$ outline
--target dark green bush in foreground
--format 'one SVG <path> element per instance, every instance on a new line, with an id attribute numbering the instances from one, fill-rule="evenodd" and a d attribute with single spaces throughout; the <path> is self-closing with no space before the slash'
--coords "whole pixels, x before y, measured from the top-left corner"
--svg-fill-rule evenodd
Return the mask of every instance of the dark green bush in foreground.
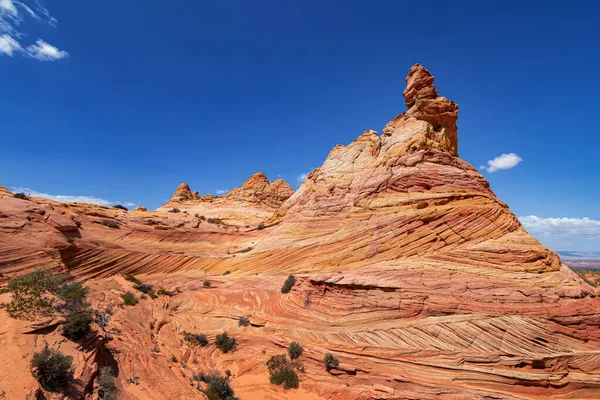
<path id="1" fill-rule="evenodd" d="M 224 354 L 231 351 L 235 351 L 237 348 L 237 340 L 234 338 L 229 336 L 227 332 L 217 335 L 215 341 L 216 347 L 220 349 Z"/>
<path id="2" fill-rule="evenodd" d="M 31 365 L 35 377 L 44 389 L 53 392 L 57 392 L 66 389 L 73 377 L 74 371 L 72 364 L 72 357 L 64 355 L 58 351 L 50 349 L 46 347 L 40 353 L 35 353 L 31 361 Z"/>
<path id="3" fill-rule="evenodd" d="M 117 389 L 114 374 L 111 367 L 104 367 L 100 369 L 100 373 L 98 379 L 99 386 L 98 393 L 100 397 L 104 400 L 117 400 Z"/>
<path id="4" fill-rule="evenodd" d="M 286 279 L 281 289 L 281 292 L 285 294 L 290 292 L 296 281 L 296 280 L 295 276 L 291 275 Z"/>
<path id="5" fill-rule="evenodd" d="M 290 359 L 294 360 L 299 358 L 302 354 L 304 350 L 302 346 L 299 342 L 295 341 L 289 345 L 288 350 L 288 354 L 290 358 Z"/>
<path id="6" fill-rule="evenodd" d="M 80 310 L 74 311 L 68 314 L 66 318 L 66 322 L 62 325 L 62 334 L 66 337 L 71 340 L 76 340 L 81 338 L 87 334 L 91 330 L 90 326 L 92 322 L 92 316 L 90 312 L 86 310 L 82 309 Z"/>
<path id="7" fill-rule="evenodd" d="M 334 356 L 330 353 L 327 353 L 324 358 L 323 362 L 325 367 L 327 371 L 330 371 L 330 369 L 338 367 L 339 363 L 339 360 Z"/>

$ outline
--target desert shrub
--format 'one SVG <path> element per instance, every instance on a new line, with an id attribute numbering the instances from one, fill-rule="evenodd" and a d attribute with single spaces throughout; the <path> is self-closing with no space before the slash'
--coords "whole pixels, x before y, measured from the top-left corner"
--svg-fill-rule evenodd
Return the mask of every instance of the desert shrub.
<path id="1" fill-rule="evenodd" d="M 175 294 L 171 291 L 167 290 L 163 288 L 161 288 L 155 293 L 158 295 L 165 295 L 170 297 L 174 295 Z"/>
<path id="2" fill-rule="evenodd" d="M 216 218 L 216 217 L 214 218 L 208 218 L 207 221 L 209 223 L 218 224 L 222 223 L 222 220 L 220 218 Z"/>
<path id="3" fill-rule="evenodd" d="M 79 310 L 71 312 L 67 315 L 66 320 L 62 327 L 62 334 L 66 337 L 71 340 L 76 340 L 81 338 L 87 334 L 90 330 L 90 326 L 92 322 L 92 316 L 90 312 L 86 310 Z"/>
<path id="4" fill-rule="evenodd" d="M 18 192 L 20 193 L 15 193 L 13 196 L 16 198 L 24 200 L 29 200 L 29 196 L 22 192 Z"/>
<path id="5" fill-rule="evenodd" d="M 60 286 L 57 291 L 57 296 L 65 302 L 65 307 L 71 310 L 74 310 L 88 305 L 85 301 L 88 293 L 88 289 L 84 287 L 81 282 L 74 282 L 72 283 L 66 283 Z"/>
<path id="6" fill-rule="evenodd" d="M 250 251 L 253 250 L 253 247 L 249 247 L 245 248 L 239 251 L 239 253 L 245 253 Z"/>
<path id="7" fill-rule="evenodd" d="M 177 356 L 173 354 L 171 358 L 171 361 L 174 362 L 178 362 L 178 360 Z"/>
<path id="8" fill-rule="evenodd" d="M 257 226 L 257 230 L 263 230 L 265 228 L 265 224 L 262 222 Z"/>
<path id="9" fill-rule="evenodd" d="M 111 228 L 116 229 L 120 229 L 120 227 L 116 222 L 108 220 L 102 220 L 100 223 L 105 226 Z"/>
<path id="10" fill-rule="evenodd" d="M 228 275 L 232 272 L 230 270 L 226 270 L 223 275 Z"/>
<path id="11" fill-rule="evenodd" d="M 180 209 L 178 208 L 173 208 L 169 210 L 168 211 L 168 212 L 173 213 L 179 213 L 180 211 Z"/>
<path id="12" fill-rule="evenodd" d="M 74 370 L 72 363 L 72 357 L 63 355 L 61 352 L 46 347 L 40 353 L 35 353 L 30 363 L 34 376 L 45 390 L 53 392 L 57 392 L 65 389 L 73 378 Z"/>
<path id="13" fill-rule="evenodd" d="M 285 294 L 290 292 L 296 281 L 296 280 L 295 276 L 291 275 L 289 275 L 289 276 L 284 283 L 281 289 L 281 292 Z"/>
<path id="14" fill-rule="evenodd" d="M 144 293 L 143 292 L 140 296 L 140 299 L 143 300 L 147 299 L 149 297 Z"/>
<path id="15" fill-rule="evenodd" d="M 289 345 L 288 349 L 288 353 L 289 357 L 293 360 L 297 359 L 302 355 L 304 350 L 302 345 L 299 342 L 295 341 Z"/>
<path id="16" fill-rule="evenodd" d="M 235 351 L 237 348 L 237 340 L 234 338 L 229 336 L 227 332 L 217 335 L 215 341 L 216 347 L 220 349 L 223 353 L 227 353 L 231 351 Z"/>
<path id="17" fill-rule="evenodd" d="M 33 315 L 44 314 L 48 314 L 55 310 L 54 305 L 54 299 L 46 294 L 49 293 L 56 293 L 60 284 L 67 278 L 62 275 L 54 276 L 42 270 L 37 270 L 31 273 L 17 277 L 11 278 L 5 287 L 0 290 L 0 294 L 7 293 L 11 293 L 11 299 L 10 303 L 1 303 L 0 306 L 6 309 L 7 313 L 13 318 L 27 318 Z"/>
<path id="18" fill-rule="evenodd" d="M 238 325 L 241 326 L 248 326 L 250 323 L 250 318 L 247 316 L 241 316 L 238 321 Z"/>
<path id="19" fill-rule="evenodd" d="M 206 217 L 203 215 L 202 215 L 198 218 L 202 221 L 206 221 Z"/>
<path id="20" fill-rule="evenodd" d="M 221 376 L 217 371 L 210 374 L 207 374 L 200 372 L 193 376 L 192 379 L 201 382 L 205 382 L 207 385 L 206 389 L 204 393 L 209 400 L 238 400 L 238 398 L 234 397 L 234 390 L 230 387 L 229 375 L 225 376 Z"/>
<path id="21" fill-rule="evenodd" d="M 284 389 L 294 388 L 298 388 L 299 384 L 299 379 L 298 375 L 294 369 L 288 366 L 284 366 L 273 373 L 270 377 L 270 382 L 274 384 L 283 385 Z"/>
<path id="22" fill-rule="evenodd" d="M 211 287 L 211 282 L 209 280 L 205 280 L 203 283 L 203 286 L 206 287 Z"/>
<path id="23" fill-rule="evenodd" d="M 113 371 L 111 367 L 104 367 L 100 369 L 98 380 L 99 387 L 98 392 L 99 397 L 105 400 L 117 400 L 117 389 L 114 375 Z"/>
<path id="24" fill-rule="evenodd" d="M 185 340 L 192 345 L 197 345 L 203 347 L 207 346 L 208 344 L 208 340 L 205 334 L 199 333 L 196 334 L 184 333 L 184 340 Z"/>
<path id="25" fill-rule="evenodd" d="M 118 204 L 116 205 L 114 205 L 113 208 L 119 209 L 121 210 L 128 211 L 128 210 L 125 206 Z"/>
<path id="26" fill-rule="evenodd" d="M 128 292 L 124 294 L 121 296 L 125 305 L 131 306 L 135 306 L 138 302 L 137 297 L 136 299 L 135 294 L 129 291 Z"/>
<path id="27" fill-rule="evenodd" d="M 266 363 L 266 365 L 270 374 L 271 374 L 277 370 L 282 368 L 288 364 L 288 361 L 285 355 L 286 354 L 280 354 L 282 355 L 272 356 Z"/>
<path id="28" fill-rule="evenodd" d="M 304 307 L 307 308 L 308 308 L 311 303 L 311 293 L 309 292 L 305 294 Z"/>
<path id="29" fill-rule="evenodd" d="M 137 284 L 133 285 L 133 288 L 141 292 L 146 294 L 150 293 L 154 289 L 153 285 L 149 284 L 139 283 L 141 284 Z"/>
<path id="30" fill-rule="evenodd" d="M 339 360 L 334 356 L 330 353 L 326 353 L 326 354 L 323 361 L 325 367 L 327 371 L 330 371 L 330 369 L 335 368 L 339 366 Z"/>
<path id="31" fill-rule="evenodd" d="M 128 273 L 124 273 L 123 276 L 124 279 L 128 281 L 132 282 L 138 285 L 142 285 L 142 281 L 141 281 L 133 275 Z"/>

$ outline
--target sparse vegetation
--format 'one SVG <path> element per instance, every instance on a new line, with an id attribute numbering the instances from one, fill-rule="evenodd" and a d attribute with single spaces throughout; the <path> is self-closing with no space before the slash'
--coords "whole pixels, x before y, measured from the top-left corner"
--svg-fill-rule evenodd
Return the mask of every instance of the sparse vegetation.
<path id="1" fill-rule="evenodd" d="M 133 285 L 133 288 L 143 293 L 147 294 L 153 291 L 154 289 L 153 285 L 149 284 L 139 283 L 141 284 L 137 284 Z"/>
<path id="2" fill-rule="evenodd" d="M 209 280 L 205 280 L 203 283 L 203 286 L 206 287 L 211 287 L 212 284 L 211 283 Z"/>
<path id="3" fill-rule="evenodd" d="M 176 363 L 177 361 L 178 363 L 178 359 L 177 356 L 173 354 L 171 358 L 171 361 Z"/>
<path id="4" fill-rule="evenodd" d="M 238 400 L 238 398 L 234 397 L 235 394 L 233 389 L 230 387 L 229 376 L 221 376 L 218 372 L 214 372 L 211 374 L 206 374 L 201 372 L 193 376 L 193 379 L 197 381 L 206 383 L 207 385 L 206 389 L 204 393 L 209 400 Z"/>
<path id="5" fill-rule="evenodd" d="M 138 302 L 138 301 L 134 293 L 133 293 L 129 291 L 128 292 L 122 295 L 121 295 L 123 302 L 124 305 L 133 306 L 135 306 Z"/>
<path id="6" fill-rule="evenodd" d="M 115 379 L 113 371 L 111 367 L 102 367 L 100 371 L 98 378 L 98 382 L 99 386 L 98 393 L 99 397 L 105 400 L 116 400 L 118 391 L 116 386 Z"/>
<path id="7" fill-rule="evenodd" d="M 22 192 L 17 192 L 19 193 L 14 193 L 13 197 L 24 200 L 29 200 L 29 196 Z"/>
<path id="8" fill-rule="evenodd" d="M 299 342 L 295 341 L 289 345 L 288 350 L 288 354 L 290 358 L 290 359 L 294 360 L 299 358 L 303 353 L 304 349 L 302 345 Z"/>
<path id="9" fill-rule="evenodd" d="M 221 224 L 222 222 L 223 221 L 219 218 L 209 218 L 205 220 L 209 223 L 217 224 Z"/>
<path id="10" fill-rule="evenodd" d="M 168 211 L 168 212 L 173 213 L 179 213 L 180 211 L 180 209 L 178 208 L 173 208 L 169 210 Z"/>
<path id="11" fill-rule="evenodd" d="M 245 248 L 239 251 L 239 253 L 245 253 L 250 251 L 253 250 L 253 247 L 249 247 Z"/>
<path id="12" fill-rule="evenodd" d="M 66 337 L 71 340 L 76 340 L 81 338 L 87 334 L 91 330 L 90 326 L 92 322 L 92 314 L 88 310 L 80 309 L 69 313 L 66 318 L 66 322 L 63 324 L 61 333 Z"/>
<path id="13" fill-rule="evenodd" d="M 61 352 L 46 347 L 40 353 L 35 353 L 30 363 L 34 376 L 45 390 L 56 392 L 66 389 L 73 377 L 74 371 L 72 364 L 72 357 L 63 355 Z"/>
<path id="14" fill-rule="evenodd" d="M 263 230 L 265 228 L 265 224 L 262 222 L 257 226 L 257 230 Z"/>
<path id="15" fill-rule="evenodd" d="M 128 281 L 135 283 L 133 284 L 141 285 L 142 283 L 142 281 L 137 278 L 133 275 L 128 273 L 124 273 L 123 276 L 124 279 Z"/>
<path id="16" fill-rule="evenodd" d="M 119 204 L 116 205 L 114 205 L 113 208 L 122 210 L 127 211 L 129 210 L 124 206 Z"/>
<path id="17" fill-rule="evenodd" d="M 329 371 L 333 368 L 335 368 L 339 366 L 339 360 L 334 356 L 330 353 L 326 353 L 323 362 L 326 370 Z"/>
<path id="18" fill-rule="evenodd" d="M 224 353 L 228 353 L 228 352 L 237 350 L 237 340 L 234 338 L 229 336 L 227 332 L 217 335 L 215 341 L 216 347 Z"/>
<path id="19" fill-rule="evenodd" d="M 120 227 L 116 222 L 108 220 L 102 220 L 100 223 L 105 226 L 111 228 L 116 229 L 120 229 Z"/>
<path id="20" fill-rule="evenodd" d="M 202 221 L 206 221 L 206 217 L 203 215 L 202 215 L 198 218 Z"/>
<path id="21" fill-rule="evenodd" d="M 299 384 L 299 378 L 296 370 L 304 371 L 304 367 L 300 361 L 289 361 L 284 353 L 276 356 L 272 356 L 266 363 L 267 368 L 270 374 L 270 380 L 272 384 L 283 385 L 284 389 L 297 388 Z"/>
<path id="22" fill-rule="evenodd" d="M 13 318 L 21 319 L 43 314 L 49 314 L 55 311 L 55 299 L 49 296 L 48 293 L 57 295 L 61 283 L 65 281 L 67 276 L 61 275 L 54 276 L 47 272 L 41 270 L 37 270 L 33 272 L 19 277 L 11 278 L 6 286 L 0 290 L 0 294 L 7 293 L 12 294 L 10 303 L 0 303 L 0 307 L 5 308 L 9 315 Z"/>
<path id="23" fill-rule="evenodd" d="M 184 333 L 184 340 L 186 340 L 189 344 L 193 346 L 198 345 L 196 346 L 204 347 L 208 345 L 208 340 L 205 334 L 200 333 L 194 334 L 188 333 Z"/>
<path id="24" fill-rule="evenodd" d="M 311 294 L 309 291 L 307 294 L 306 292 L 304 303 L 304 308 L 308 308 L 310 306 L 311 302 Z"/>
<path id="25" fill-rule="evenodd" d="M 165 295 L 171 297 L 175 294 L 171 291 L 167 290 L 163 288 L 161 288 L 155 293 L 158 295 Z"/>
<path id="26" fill-rule="evenodd" d="M 241 326 L 248 326 L 250 323 L 250 318 L 247 316 L 241 316 L 238 321 L 238 325 Z"/>
<path id="27" fill-rule="evenodd" d="M 295 276 L 291 275 L 290 274 L 284 283 L 281 289 L 281 292 L 285 294 L 290 292 L 296 281 L 296 280 Z"/>
<path id="28" fill-rule="evenodd" d="M 231 272 L 232 271 L 226 270 L 223 275 L 229 275 Z"/>

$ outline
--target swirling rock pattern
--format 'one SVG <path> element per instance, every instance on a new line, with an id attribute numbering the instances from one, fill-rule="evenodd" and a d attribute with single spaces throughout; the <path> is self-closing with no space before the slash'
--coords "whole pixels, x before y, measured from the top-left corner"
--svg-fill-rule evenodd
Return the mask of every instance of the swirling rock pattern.
<path id="1" fill-rule="evenodd" d="M 388 123 L 380 135 L 369 129 L 347 146 L 334 147 L 321 167 L 313 171 L 294 194 L 284 181 L 269 182 L 261 172 L 224 196 L 202 196 L 181 185 L 168 203 L 156 211 L 134 212 L 82 204 L 62 204 L 38 198 L 22 200 L 0 190 L 0 270 L 5 276 L 42 267 L 65 271 L 88 284 L 92 306 L 101 311 L 110 306 L 114 311 L 102 334 L 102 350 L 62 345 L 82 366 L 77 369 L 88 399 L 95 391 L 93 376 L 109 357 L 119 369 L 118 383 L 123 399 L 174 399 L 205 398 L 189 380 L 197 371 L 230 370 L 235 393 L 243 399 L 600 399 L 600 302 L 595 291 L 560 261 L 559 256 L 530 236 L 477 170 L 458 157 L 457 105 L 436 92 L 433 75 L 417 64 L 409 72 L 404 93 L 407 110 Z M 38 388 L 28 369 L 28 357 L 41 343 L 24 338 L 24 327 L 0 310 L 0 349 L 8 358 L 1 359 L 0 387 L 12 399 L 31 398 Z M 300 388 L 286 391 L 269 383 L 265 361 L 297 339 L 305 348 Z M 134 307 L 117 308 L 122 293 L 133 288 L 120 274 L 134 273 L 143 281 L 173 292 L 173 296 L 142 300 Z M 240 341 L 237 352 L 222 354 L 211 344 L 204 348 L 191 346 L 183 340 L 183 332 L 206 333 L 210 342 L 225 330 Z M 341 364 L 327 372 L 321 362 L 325 353 L 334 353 Z M 288 295 L 279 291 L 289 272 L 298 280 Z M 41 331 L 35 334 L 47 342 L 57 343 L 56 333 Z M 240 316 L 251 318 L 248 327 L 237 324 Z M 198 216 L 222 218 L 210 223 Z M 171 208 L 181 208 L 181 213 L 166 212 Z"/>

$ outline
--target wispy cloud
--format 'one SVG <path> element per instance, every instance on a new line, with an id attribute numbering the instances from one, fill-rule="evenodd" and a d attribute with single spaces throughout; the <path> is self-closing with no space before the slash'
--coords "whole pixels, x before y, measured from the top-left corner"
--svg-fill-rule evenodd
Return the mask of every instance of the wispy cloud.
<path id="1" fill-rule="evenodd" d="M 56 27 L 57 21 L 42 4 L 39 0 L 36 1 L 35 10 L 24 2 L 16 0 L 0 0 L 0 55 L 12 56 L 18 54 L 36 59 L 42 61 L 52 61 L 66 58 L 70 55 L 65 51 L 59 49 L 41 39 L 37 39 L 35 43 L 25 47 L 22 43 L 23 38 L 27 36 L 19 30 L 21 24 L 27 16 L 39 22 L 43 22 L 52 27 Z"/>
<path id="2" fill-rule="evenodd" d="M 558 217 L 542 218 L 534 215 L 518 217 L 519 219 L 529 233 L 548 246 L 558 250 L 600 250 L 600 221 L 591 219 L 587 217 L 581 218 Z"/>
<path id="3" fill-rule="evenodd" d="M 215 191 L 217 195 L 221 195 L 225 194 L 229 192 L 229 189 L 223 188 L 219 189 L 218 189 Z"/>
<path id="4" fill-rule="evenodd" d="M 123 205 L 127 207 L 132 207 L 136 205 L 136 203 L 130 202 L 113 201 L 95 197 L 93 196 L 60 195 L 55 195 L 36 191 L 28 188 L 18 187 L 12 187 L 11 189 L 13 193 L 17 193 L 21 192 L 31 196 L 41 197 L 61 202 L 73 202 L 93 204 L 105 206 L 110 206 L 114 205 L 119 204 Z"/>
<path id="5" fill-rule="evenodd" d="M 306 179 L 309 174 L 308 172 L 303 172 L 305 173 L 302 173 L 298 176 L 297 176 L 296 180 L 298 184 L 302 184 Z"/>
<path id="6" fill-rule="evenodd" d="M 480 166 L 480 169 L 491 173 L 500 170 L 510 169 L 513 168 L 523 161 L 523 159 L 515 153 L 505 153 L 487 162 L 488 166 L 484 165 Z"/>

